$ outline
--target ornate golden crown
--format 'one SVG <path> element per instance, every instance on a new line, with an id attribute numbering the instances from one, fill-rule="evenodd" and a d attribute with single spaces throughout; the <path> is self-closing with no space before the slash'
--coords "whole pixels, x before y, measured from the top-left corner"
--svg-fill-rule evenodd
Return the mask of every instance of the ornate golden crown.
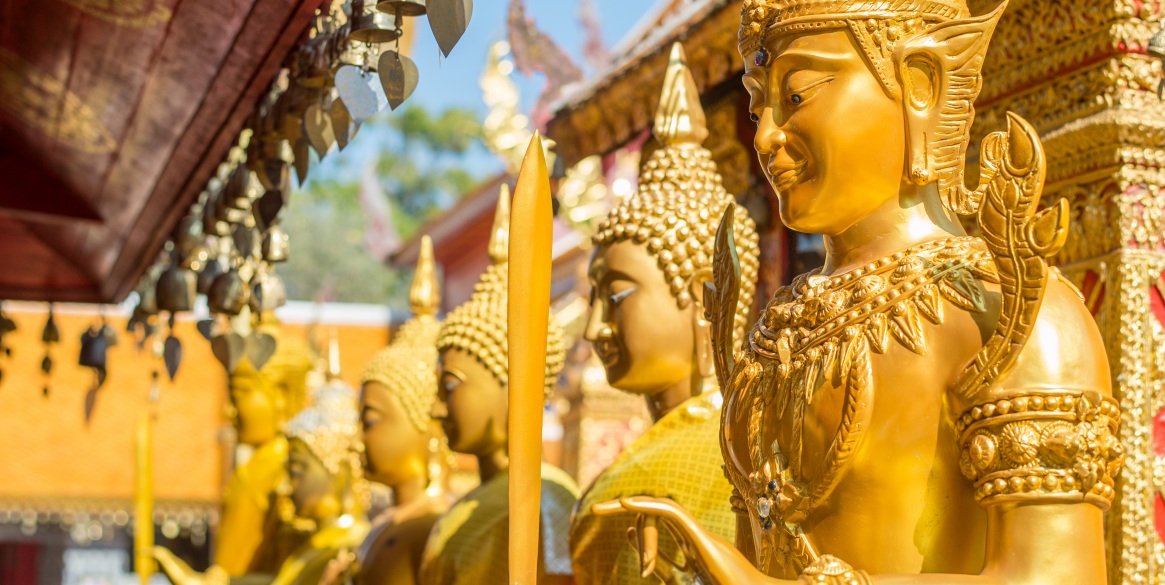
<path id="1" fill-rule="evenodd" d="M 681 309 L 691 302 L 689 287 L 694 276 L 703 271 L 711 278 L 715 235 L 722 213 L 734 199 L 725 189 L 710 151 L 700 145 L 708 133 L 698 93 L 681 44 L 677 42 L 673 46 L 653 130 L 663 147 L 653 152 L 641 169 L 638 191 L 618 204 L 600 225 L 592 238 L 596 246 L 606 246 L 623 240 L 643 245 L 654 257 Z M 734 235 L 741 264 L 741 286 L 735 321 L 738 330 L 735 339 L 742 339 L 751 309 L 759 265 L 759 248 L 755 224 L 742 206 L 736 206 Z"/>
<path id="2" fill-rule="evenodd" d="M 970 13 L 965 0 L 744 0 L 741 11 L 741 27 L 739 31 L 739 45 L 742 56 L 747 56 L 760 48 L 766 36 L 780 34 L 785 32 L 844 27 L 848 21 L 905 17 L 916 17 L 926 21 L 938 22 L 967 17 Z"/>
<path id="3" fill-rule="evenodd" d="M 442 325 L 436 317 L 439 305 L 440 291 L 436 276 L 431 239 L 426 234 L 421 241 L 421 249 L 410 293 L 410 304 L 414 316 L 401 327 L 392 343 L 373 358 L 362 375 L 361 383 L 378 382 L 399 398 L 412 424 L 421 432 L 428 430 L 432 405 L 435 399 L 437 387 L 436 365 L 438 356 L 436 342 Z"/>
<path id="4" fill-rule="evenodd" d="M 467 352 L 487 368 L 502 385 L 508 384 L 508 344 L 507 297 L 509 222 L 509 188 L 503 184 L 499 198 L 489 248 L 491 263 L 477 284 L 470 299 L 448 314 L 437 341 L 437 351 L 455 348 Z M 563 329 L 552 313 L 549 319 L 545 376 L 545 394 L 549 396 L 565 363 L 565 343 Z"/>

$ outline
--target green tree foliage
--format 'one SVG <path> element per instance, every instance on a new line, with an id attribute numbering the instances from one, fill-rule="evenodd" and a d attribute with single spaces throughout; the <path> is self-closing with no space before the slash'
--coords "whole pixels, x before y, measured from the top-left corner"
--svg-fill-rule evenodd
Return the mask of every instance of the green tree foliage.
<path id="1" fill-rule="evenodd" d="M 399 111 L 368 120 L 344 153 L 331 152 L 322 164 L 313 166 L 309 180 L 293 195 L 282 222 L 290 237 L 292 250 L 289 262 L 277 267 L 292 300 L 312 300 L 321 296 L 339 302 L 371 303 L 402 307 L 407 305 L 407 291 L 411 275 L 385 267 L 364 247 L 364 233 L 369 221 L 358 197 L 367 166 L 374 165 L 376 177 L 390 204 L 392 225 L 402 241 L 411 237 L 422 224 L 454 203 L 479 180 L 464 168 L 467 155 L 480 146 L 481 126 L 474 111 L 452 108 L 435 115 L 415 103 Z"/>

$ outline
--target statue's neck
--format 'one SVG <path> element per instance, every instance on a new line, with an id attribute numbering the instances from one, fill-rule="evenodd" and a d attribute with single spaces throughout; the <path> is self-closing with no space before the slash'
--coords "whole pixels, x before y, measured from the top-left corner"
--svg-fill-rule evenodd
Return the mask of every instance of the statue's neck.
<path id="1" fill-rule="evenodd" d="M 486 483 L 502 471 L 508 468 L 508 457 L 506 453 L 506 449 L 502 447 L 488 454 L 477 456 L 479 476 L 481 484 Z"/>
<path id="2" fill-rule="evenodd" d="M 413 476 L 391 486 L 397 507 L 401 507 L 409 505 L 423 498 L 424 496 L 428 481 L 427 474 L 422 473 Z"/>
<path id="3" fill-rule="evenodd" d="M 688 378 L 683 379 L 658 393 L 646 396 L 646 404 L 653 423 L 657 422 L 666 415 L 687 400 L 704 392 L 708 380 L 700 375 L 697 368 L 693 367 L 692 375 Z"/>
<path id="4" fill-rule="evenodd" d="M 938 199 L 936 187 L 932 184 L 922 187 L 904 186 L 898 198 L 891 199 L 839 234 L 824 236 L 826 256 L 822 275 L 829 276 L 845 273 L 891 255 L 901 250 L 927 242 L 966 234 L 959 223 L 945 211 Z"/>

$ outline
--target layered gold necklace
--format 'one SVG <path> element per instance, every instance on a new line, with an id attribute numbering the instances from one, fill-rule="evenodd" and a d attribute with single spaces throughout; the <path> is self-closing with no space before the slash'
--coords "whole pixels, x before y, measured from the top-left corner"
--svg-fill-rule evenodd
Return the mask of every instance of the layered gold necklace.
<path id="1" fill-rule="evenodd" d="M 974 312 L 985 311 L 984 290 L 979 281 L 998 282 L 993 259 L 982 241 L 972 236 L 931 241 L 899 252 L 841 275 L 825 277 L 816 272 L 800 276 L 777 293 L 750 334 L 748 346 L 732 375 L 730 390 L 740 408 L 732 409 L 737 417 L 747 417 L 750 456 L 755 470 L 737 486 L 750 488 L 744 498 L 766 533 L 777 525 L 785 535 L 801 542 L 784 551 L 805 563 L 812 555 L 798 525 L 833 491 L 867 424 L 873 400 L 872 353 L 885 354 L 892 340 L 920 355 L 926 351 L 923 319 L 939 326 L 944 320 L 943 299 L 962 309 Z M 806 409 L 826 385 L 844 388 L 841 422 L 817 476 L 808 481 L 803 475 L 802 458 Z M 790 408 L 793 416 L 790 444 L 785 450 L 775 441 L 766 445 L 765 429 L 771 429 L 772 418 L 783 419 Z"/>

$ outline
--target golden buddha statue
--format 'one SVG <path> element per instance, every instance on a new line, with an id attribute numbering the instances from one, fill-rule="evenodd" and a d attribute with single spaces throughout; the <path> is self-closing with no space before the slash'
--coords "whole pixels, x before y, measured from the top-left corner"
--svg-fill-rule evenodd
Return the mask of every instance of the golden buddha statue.
<path id="1" fill-rule="evenodd" d="M 260 316 L 257 329 L 275 341 L 275 351 L 258 371 L 247 357 L 242 357 L 229 375 L 229 390 L 231 417 L 239 443 L 251 448 L 251 456 L 234 470 L 225 492 L 214 561 L 232 576 L 274 572 L 291 552 L 307 537 L 295 527 L 287 511 L 288 503 L 277 491 L 287 478 L 286 467 L 289 446 L 282 430 L 288 419 L 300 411 L 305 401 L 307 378 L 314 365 L 311 353 L 305 344 L 282 337 L 275 315 L 268 313 Z"/>
<path id="2" fill-rule="evenodd" d="M 701 528 L 689 512 L 667 498 L 633 497 L 597 505 L 602 514 L 637 513 L 634 541 L 647 567 L 669 564 L 656 547 L 659 523 L 679 540 L 686 561 L 705 583 L 1094 584 L 1106 582 L 1104 519 L 1124 454 L 1115 432 L 1119 418 L 1101 337 L 1080 296 L 1046 259 L 1064 244 L 1068 216 L 1064 200 L 1037 213 L 1047 163 L 1035 129 L 1017 116 L 983 142 L 978 188 L 964 187 L 963 167 L 984 52 L 1003 8 L 972 18 L 963 0 L 744 0 L 740 40 L 760 162 L 778 195 L 781 220 L 791 228 L 824 236 L 826 264 L 777 292 L 737 353 L 731 350 L 740 265 L 734 258 L 730 213 L 718 232 L 713 282 L 704 295 L 712 320 L 717 375 L 724 391 L 721 443 L 744 538 L 733 544 Z M 973 216 L 982 237 L 967 237 L 954 215 Z"/>
<path id="3" fill-rule="evenodd" d="M 424 235 L 410 295 L 413 317 L 401 327 L 392 343 L 373 358 L 362 375 L 361 417 L 365 472 L 368 479 L 385 484 L 394 493 L 394 506 L 374 520 L 372 529 L 357 554 L 357 566 L 350 570 L 357 583 L 384 585 L 417 583 L 425 544 L 436 520 L 449 509 L 453 499 L 442 484 L 439 463 L 434 471 L 431 459 L 433 443 L 440 445 L 443 437 L 430 418 L 437 390 L 437 339 L 442 323 L 436 318 L 440 301 L 431 240 Z"/>
<path id="4" fill-rule="evenodd" d="M 477 460 L 481 485 L 459 500 L 435 525 L 424 551 L 420 583 L 434 585 L 504 583 L 508 581 L 508 473 L 507 384 L 508 379 L 507 302 L 509 192 L 502 188 L 489 247 L 490 263 L 469 300 L 448 315 L 437 340 L 441 369 L 433 417 L 440 421 L 453 451 L 473 455 Z M 570 513 L 577 500 L 578 490 L 573 480 L 562 470 L 542 464 L 539 584 L 571 584 L 568 534 Z M 550 318 L 544 383 L 547 394 L 552 390 L 566 358 L 562 327 Z"/>
<path id="5" fill-rule="evenodd" d="M 155 547 L 154 554 L 162 571 L 177 585 L 245 583 L 281 585 L 315 585 L 320 583 L 338 555 L 359 546 L 367 534 L 369 527 L 358 493 L 363 481 L 357 456 L 357 416 L 355 391 L 341 382 L 332 381 L 317 390 L 312 404 L 294 417 L 286 426 L 289 447 L 286 463 L 290 486 L 290 497 L 297 515 L 315 521 L 317 528 L 308 541 L 290 555 L 273 575 L 249 574 L 242 577 L 231 577 L 220 565 L 214 565 L 206 573 L 197 573 L 165 548 Z"/>
<path id="6" fill-rule="evenodd" d="M 709 151 L 701 146 L 708 133 L 697 90 L 679 42 L 673 46 L 653 131 L 663 147 L 653 153 L 640 172 L 639 191 L 621 202 L 597 229 L 589 274 L 592 287 L 592 305 L 584 336 L 593 343 L 613 387 L 644 396 L 654 423 L 644 436 L 628 447 L 583 495 L 571 526 L 571 551 L 575 576 L 578 583 L 658 583 L 656 577 L 642 574 L 637 553 L 626 544 L 626 533 L 634 524 L 632 515 L 596 516 L 591 509 L 594 504 L 633 495 L 668 497 L 684 507 L 705 529 L 729 540 L 735 536 L 736 520 L 729 504 L 732 488 L 723 475 L 719 440 L 721 397 L 713 368 L 711 327 L 704 314 L 703 285 L 712 279 L 713 238 L 720 217 L 735 200 L 724 188 Z M 758 268 L 758 237 L 745 209 L 736 206 L 734 227 L 742 271 L 740 294 L 734 311 L 739 340 L 749 320 Z M 667 533 L 660 535 L 659 553 L 677 559 L 679 550 Z"/>

